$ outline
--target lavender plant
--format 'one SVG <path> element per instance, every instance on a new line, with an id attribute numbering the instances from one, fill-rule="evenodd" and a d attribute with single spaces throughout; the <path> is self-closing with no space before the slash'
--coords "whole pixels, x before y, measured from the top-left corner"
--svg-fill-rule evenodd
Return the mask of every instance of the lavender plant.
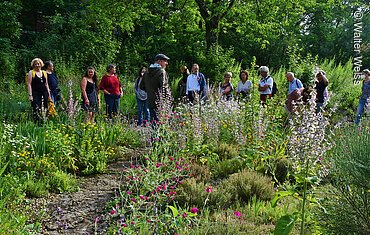
<path id="1" fill-rule="evenodd" d="M 300 234 L 305 234 L 306 207 L 309 191 L 308 186 L 318 185 L 323 177 L 327 176 L 328 170 L 324 160 L 325 154 L 331 147 L 328 135 L 325 133 L 327 132 L 328 120 L 323 114 L 315 112 L 314 94 L 308 105 L 303 107 L 300 111 L 296 111 L 290 120 L 290 124 L 291 133 L 288 137 L 289 141 L 287 148 L 288 155 L 293 164 L 293 172 L 296 182 L 296 190 L 302 194 L 302 202 L 300 214 L 301 223 L 300 230 Z M 297 218 L 296 214 L 283 217 L 278 222 L 276 227 L 275 234 L 288 234 Z M 277 197 L 293 195 L 293 192 L 278 195 Z M 287 227 L 287 230 L 282 230 L 282 227 Z M 281 231 L 289 231 L 288 233 L 284 233 Z"/>

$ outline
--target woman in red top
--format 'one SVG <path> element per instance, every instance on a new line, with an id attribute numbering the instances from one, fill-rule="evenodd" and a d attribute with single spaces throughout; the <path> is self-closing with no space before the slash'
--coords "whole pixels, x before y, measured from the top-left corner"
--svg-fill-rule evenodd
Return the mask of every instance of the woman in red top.
<path id="1" fill-rule="evenodd" d="M 107 67 L 107 74 L 103 76 L 99 88 L 103 91 L 106 104 L 106 113 L 107 117 L 111 120 L 114 116 L 118 115 L 120 103 L 120 99 L 122 92 L 122 87 L 120 82 L 116 74 L 116 66 L 110 63 Z"/>

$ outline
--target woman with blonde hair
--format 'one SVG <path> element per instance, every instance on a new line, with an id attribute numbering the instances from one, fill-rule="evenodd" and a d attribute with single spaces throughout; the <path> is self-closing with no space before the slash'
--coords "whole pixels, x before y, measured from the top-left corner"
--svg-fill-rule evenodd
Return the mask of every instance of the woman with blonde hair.
<path id="1" fill-rule="evenodd" d="M 31 65 L 32 69 L 28 73 L 27 86 L 28 84 L 29 99 L 31 103 L 33 110 L 33 116 L 34 120 L 38 122 L 42 121 L 42 109 L 47 110 L 48 108 L 48 99 L 50 96 L 50 90 L 48 85 L 47 74 L 44 70 L 40 70 L 44 65 L 43 61 L 39 58 L 36 58 L 31 61 Z"/>

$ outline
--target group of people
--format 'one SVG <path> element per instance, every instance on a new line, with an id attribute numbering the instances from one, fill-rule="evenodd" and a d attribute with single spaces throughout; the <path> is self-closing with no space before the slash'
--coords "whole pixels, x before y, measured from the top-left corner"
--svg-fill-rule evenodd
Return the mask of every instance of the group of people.
<path id="1" fill-rule="evenodd" d="M 134 89 L 138 106 L 137 126 L 145 125 L 150 121 L 154 122 L 158 121 L 158 107 L 161 98 L 165 97 L 169 94 L 168 77 L 166 70 L 170 58 L 163 54 L 157 54 L 154 59 L 154 63 L 149 66 L 149 68 L 141 67 L 135 82 Z M 106 115 L 110 120 L 119 113 L 120 100 L 123 91 L 121 83 L 116 73 L 116 66 L 113 64 L 109 64 L 106 69 L 106 73 L 102 78 L 99 85 L 96 70 L 92 67 L 88 67 L 81 81 L 82 103 L 82 107 L 87 113 L 85 122 L 94 122 L 99 106 L 99 89 L 103 92 L 106 105 Z M 58 79 L 54 72 L 54 65 L 50 60 L 44 64 L 40 58 L 34 58 L 31 63 L 32 70 L 29 71 L 27 81 L 29 96 L 33 110 L 35 120 L 40 120 L 40 112 L 41 108 L 48 109 L 46 101 L 50 98 L 55 105 L 60 101 L 60 91 L 58 87 Z M 190 103 L 207 99 L 207 88 L 206 79 L 203 73 L 201 73 L 198 64 L 193 64 L 190 74 L 186 66 L 181 67 L 182 78 L 180 82 L 180 95 Z M 286 76 L 289 86 L 285 107 L 288 112 L 294 112 L 297 101 L 304 99 L 304 93 L 305 89 L 301 81 L 291 72 L 287 72 Z M 276 91 L 276 86 L 267 66 L 261 66 L 259 70 L 260 74 L 260 79 L 258 83 L 258 88 L 261 103 L 264 104 L 273 96 Z M 315 74 L 316 106 L 316 112 L 319 113 L 325 105 L 328 98 L 328 80 L 324 71 L 320 70 Z M 370 95 L 370 72 L 366 68 L 363 72 L 363 79 L 362 92 L 354 124 L 358 125 L 367 106 Z M 243 69 L 239 74 L 239 80 L 235 93 L 237 98 L 250 99 L 253 87 L 252 83 L 249 79 L 249 72 Z M 224 81 L 220 83 L 218 88 L 219 99 L 230 100 L 234 98 L 234 88 L 231 83 L 232 73 L 227 71 L 224 75 Z M 40 68 L 45 67 L 45 71 Z"/>

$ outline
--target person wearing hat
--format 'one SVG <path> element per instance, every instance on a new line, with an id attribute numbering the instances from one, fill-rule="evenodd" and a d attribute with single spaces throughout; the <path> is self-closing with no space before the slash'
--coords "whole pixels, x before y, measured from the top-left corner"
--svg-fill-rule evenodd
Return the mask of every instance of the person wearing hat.
<path id="1" fill-rule="evenodd" d="M 269 74 L 269 68 L 266 66 L 261 66 L 260 69 L 261 78 L 258 85 L 258 90 L 260 94 L 260 99 L 262 103 L 265 103 L 267 99 L 268 97 L 269 99 L 272 95 L 273 83 L 273 79 Z"/>
<path id="2" fill-rule="evenodd" d="M 165 70 L 168 64 L 170 58 L 163 54 L 157 54 L 154 59 L 155 63 L 150 65 L 146 73 L 144 74 L 142 82 L 140 84 L 140 89 L 141 89 L 147 92 L 147 98 L 148 106 L 150 114 L 150 120 L 153 122 L 158 122 L 158 107 L 161 97 L 164 98 L 169 95 L 168 80 L 168 76 Z"/>
<path id="3" fill-rule="evenodd" d="M 358 125 L 359 125 L 360 122 L 363 114 L 368 105 L 368 99 L 370 96 L 370 71 L 369 69 L 365 69 L 362 73 L 363 73 L 361 77 L 365 80 L 363 80 L 362 89 L 362 94 L 360 98 L 358 107 L 355 120 L 355 124 Z"/>

